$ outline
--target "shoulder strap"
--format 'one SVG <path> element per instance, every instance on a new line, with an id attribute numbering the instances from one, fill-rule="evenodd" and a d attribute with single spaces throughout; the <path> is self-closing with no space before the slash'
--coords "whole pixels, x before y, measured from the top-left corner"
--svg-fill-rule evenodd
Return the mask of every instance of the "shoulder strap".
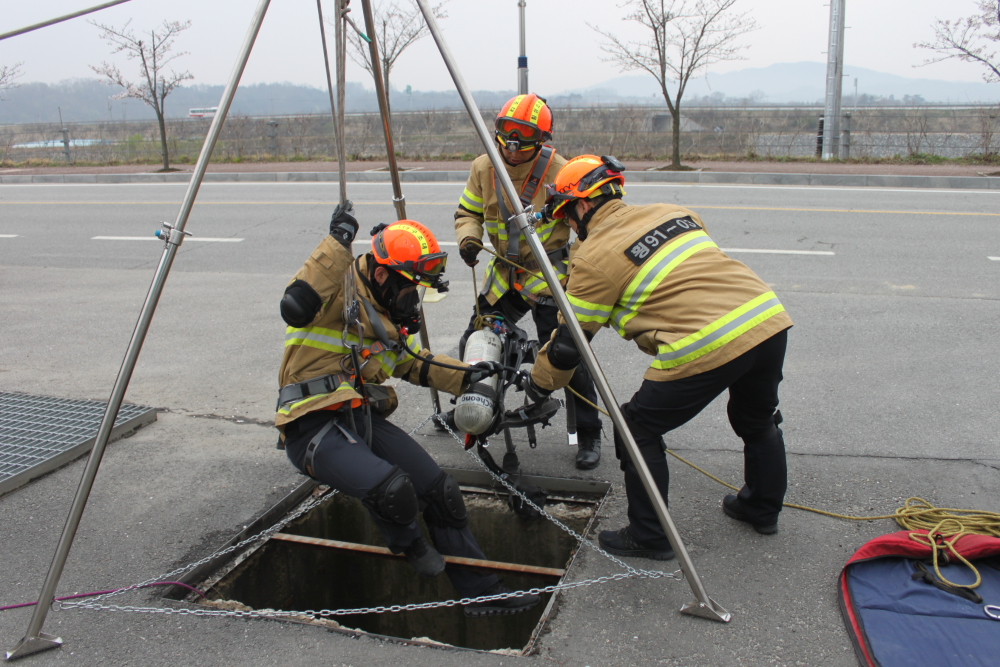
<path id="1" fill-rule="evenodd" d="M 520 196 L 522 206 L 526 207 L 532 202 L 533 198 L 547 171 L 555 152 L 552 147 L 547 145 L 542 147 L 539 155 L 529 177 L 526 181 L 522 189 Z"/>
<path id="2" fill-rule="evenodd" d="M 378 313 L 370 302 L 358 293 L 357 297 L 364 308 L 372 327 L 372 332 L 379 341 L 389 350 L 394 350 L 398 348 L 398 344 L 391 341 Z M 370 291 L 373 289 L 370 283 L 360 270 L 358 257 L 355 262 L 354 266 L 358 276 Z"/>

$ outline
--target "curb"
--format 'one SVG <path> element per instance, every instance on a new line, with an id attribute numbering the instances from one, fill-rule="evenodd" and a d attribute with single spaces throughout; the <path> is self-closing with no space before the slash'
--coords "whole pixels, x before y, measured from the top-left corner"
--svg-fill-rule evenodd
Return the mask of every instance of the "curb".
<path id="1" fill-rule="evenodd" d="M 663 172 L 629 171 L 627 178 L 632 182 L 821 186 L 836 187 L 869 187 L 1000 190 L 1000 177 L 907 176 L 767 173 L 741 172 Z M 50 175 L 0 175 L 0 184 L 126 184 L 149 183 L 188 183 L 192 174 L 186 172 L 165 174 L 72 174 Z M 330 182 L 339 180 L 337 172 L 266 172 L 262 173 L 206 173 L 203 182 Z M 399 174 L 401 182 L 465 182 L 469 176 L 467 171 L 406 171 Z M 375 172 L 348 172 L 347 182 L 390 183 L 389 172 Z"/>

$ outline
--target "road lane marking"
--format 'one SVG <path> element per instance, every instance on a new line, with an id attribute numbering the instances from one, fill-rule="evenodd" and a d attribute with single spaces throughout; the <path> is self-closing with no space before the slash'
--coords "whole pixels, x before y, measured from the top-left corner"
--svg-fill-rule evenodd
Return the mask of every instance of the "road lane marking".
<path id="1" fill-rule="evenodd" d="M 0 234 L 0 238 L 17 238 L 18 236 L 19 235 L 13 234 Z"/>
<path id="2" fill-rule="evenodd" d="M 1000 257 L 995 257 L 991 256 L 987 258 L 990 260 L 997 261 L 1000 261 Z"/>
<path id="3" fill-rule="evenodd" d="M 163 241 L 163 239 L 152 236 L 133 237 L 129 236 L 95 236 L 90 240 L 119 241 Z M 242 242 L 244 238 L 217 238 L 189 236 L 184 240 L 188 242 L 194 241 L 205 242 L 230 243 Z"/>
<path id="4" fill-rule="evenodd" d="M 749 253 L 772 254 L 784 254 L 811 255 L 832 256 L 836 253 L 832 251 L 818 251 L 796 250 L 766 249 L 730 248 L 720 248 L 723 252 L 730 253 Z"/>

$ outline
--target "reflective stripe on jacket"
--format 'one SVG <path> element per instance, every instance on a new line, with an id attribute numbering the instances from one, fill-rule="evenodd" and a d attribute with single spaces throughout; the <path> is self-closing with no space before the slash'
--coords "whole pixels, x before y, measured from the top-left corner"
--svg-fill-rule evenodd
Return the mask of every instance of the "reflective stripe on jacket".
<path id="1" fill-rule="evenodd" d="M 349 344 L 358 342 L 356 327 L 352 326 L 345 332 L 343 317 L 344 299 L 343 288 L 345 273 L 355 270 L 351 254 L 332 237 L 326 236 L 292 280 L 306 281 L 319 295 L 324 304 L 309 326 L 301 328 L 288 327 L 286 331 L 284 353 L 279 374 L 279 387 L 329 375 L 351 375 L 352 368 Z M 358 295 L 372 303 L 390 342 L 390 348 L 374 337 L 373 328 L 364 308 L 360 308 L 360 320 L 364 328 L 364 336 L 360 343 L 368 353 L 362 372 L 364 383 L 381 384 L 391 377 L 398 377 L 417 385 L 428 386 L 456 395 L 461 393 L 465 373 L 420 363 L 399 345 L 399 335 L 395 327 L 361 281 L 355 278 Z M 343 402 L 362 398 L 347 377 L 334 392 L 311 396 L 295 402 L 278 406 L 275 423 L 279 427 L 309 412 L 326 408 Z M 432 355 L 430 350 L 421 350 L 418 335 L 409 335 L 405 341 L 408 348 L 421 357 L 431 357 L 441 362 L 461 366 L 467 365 L 443 355 Z M 386 387 L 390 395 L 389 413 L 398 402 L 392 387 Z M 367 272 L 367 255 L 359 259 L 360 272 Z"/>
<path id="2" fill-rule="evenodd" d="M 642 351 L 654 357 L 643 378 L 664 382 L 698 374 L 722 365 L 793 324 L 774 292 L 744 264 L 726 256 L 710 238 L 700 218 L 690 210 L 667 204 L 632 206 L 615 200 L 599 208 L 589 223 L 587 240 L 579 245 L 572 260 L 567 295 L 577 319 L 585 330 L 595 334 L 603 325 L 614 328 L 624 339 L 634 340 Z M 547 354 L 541 353 L 533 366 L 532 377 L 543 388 L 562 388 L 569 380 L 573 371 L 558 371 L 548 361 Z"/>
<path id="3" fill-rule="evenodd" d="M 501 224 L 495 189 L 493 167 L 487 155 L 481 155 L 473 162 L 467 183 L 459 202 L 455 217 L 456 238 L 460 244 L 468 236 L 482 242 L 485 232 L 497 253 L 504 256 L 508 246 L 508 224 Z M 509 265 L 491 257 L 487 264 L 481 292 L 493 304 L 511 288 L 508 283 Z M 570 228 L 564 220 L 542 222 L 534 227 L 546 251 L 553 251 L 566 246 L 570 236 Z M 551 294 L 546 283 L 524 272 L 516 271 L 515 288 L 525 298 L 531 301 Z M 540 211 L 545 201 L 545 185 L 553 182 L 556 174 L 567 162 L 556 152 L 532 200 L 535 210 Z M 535 160 L 515 167 L 505 166 L 515 188 L 520 192 L 531 173 Z M 526 243 L 522 242 L 518 245 L 519 264 L 541 274 L 537 268 L 532 268 L 533 258 Z M 568 275 L 568 262 L 563 259 L 552 264 L 561 281 Z M 514 210 L 508 201 L 508 209 Z"/>

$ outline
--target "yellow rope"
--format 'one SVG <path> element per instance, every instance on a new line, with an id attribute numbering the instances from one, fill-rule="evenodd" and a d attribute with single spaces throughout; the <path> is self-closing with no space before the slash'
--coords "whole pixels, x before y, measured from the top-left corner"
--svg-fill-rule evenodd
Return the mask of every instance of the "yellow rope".
<path id="1" fill-rule="evenodd" d="M 927 531 L 926 534 L 910 532 L 910 539 L 930 547 L 935 571 L 940 580 L 954 587 L 974 589 L 980 585 L 981 577 L 977 569 L 955 549 L 954 545 L 963 535 L 978 534 L 1000 538 L 1000 513 L 984 511 L 952 508 L 939 508 L 918 497 L 910 497 L 893 514 L 873 516 L 854 516 L 841 514 L 792 503 L 783 503 L 783 506 L 834 518 L 852 521 L 868 521 L 892 519 L 904 530 L 917 531 Z M 975 584 L 961 585 L 950 582 L 942 576 L 939 567 L 939 551 L 947 550 L 976 574 Z M 666 450 L 670 455 L 718 483 L 734 491 L 739 491 L 738 487 L 731 485 L 670 450 Z M 545 280 L 541 276 L 488 249 L 472 238 L 471 242 L 500 260 L 533 276 Z M 567 385 L 568 390 L 583 402 L 609 417 L 609 413 Z M 477 327 L 479 326 L 478 291 L 476 297 Z M 475 270 L 473 266 L 473 283 L 475 291 Z M 952 536 L 950 540 L 943 539 L 945 535 Z M 941 539 L 940 545 L 936 539 L 939 535 Z"/>

